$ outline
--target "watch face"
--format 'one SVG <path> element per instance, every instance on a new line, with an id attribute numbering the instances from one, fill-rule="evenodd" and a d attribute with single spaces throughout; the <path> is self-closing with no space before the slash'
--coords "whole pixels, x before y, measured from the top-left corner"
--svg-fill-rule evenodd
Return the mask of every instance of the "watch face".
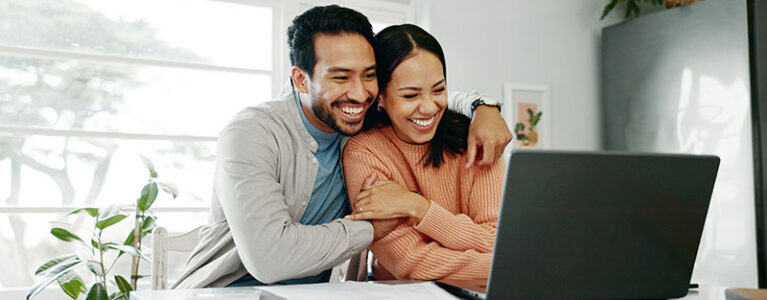
<path id="1" fill-rule="evenodd" d="M 484 100 L 480 99 L 476 99 L 472 104 L 472 110 L 476 110 L 476 108 L 480 106 L 485 104 Z"/>

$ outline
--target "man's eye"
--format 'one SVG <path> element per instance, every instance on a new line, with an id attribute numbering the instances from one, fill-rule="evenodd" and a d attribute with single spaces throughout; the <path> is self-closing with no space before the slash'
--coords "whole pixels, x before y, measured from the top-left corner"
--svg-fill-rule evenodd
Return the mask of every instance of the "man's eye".
<path id="1" fill-rule="evenodd" d="M 346 80 L 349 78 L 346 76 L 334 76 L 336 77 L 332 77 L 332 79 L 337 80 Z"/>
<path id="2" fill-rule="evenodd" d="M 371 74 L 367 74 L 366 73 L 365 78 L 372 79 L 370 78 L 375 78 L 376 76 L 376 74 L 374 73 L 369 73 Z"/>
<path id="3" fill-rule="evenodd" d="M 439 88 L 435 90 L 434 91 L 435 94 L 440 94 L 445 91 L 445 90 L 444 86 L 443 88 Z"/>

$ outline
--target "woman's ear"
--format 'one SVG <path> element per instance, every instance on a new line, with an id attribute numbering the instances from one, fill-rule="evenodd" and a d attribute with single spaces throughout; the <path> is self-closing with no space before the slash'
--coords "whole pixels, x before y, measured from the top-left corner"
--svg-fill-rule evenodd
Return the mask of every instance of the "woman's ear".
<path id="1" fill-rule="evenodd" d="M 383 92 L 379 92 L 379 94 L 377 97 L 377 108 L 379 111 L 383 109 L 385 109 L 385 105 L 383 100 L 384 98 Z"/>
<path id="2" fill-rule="evenodd" d="M 291 77 L 294 85 L 297 90 L 301 93 L 308 94 L 309 92 L 309 76 L 307 72 L 297 66 L 293 66 L 291 69 Z"/>

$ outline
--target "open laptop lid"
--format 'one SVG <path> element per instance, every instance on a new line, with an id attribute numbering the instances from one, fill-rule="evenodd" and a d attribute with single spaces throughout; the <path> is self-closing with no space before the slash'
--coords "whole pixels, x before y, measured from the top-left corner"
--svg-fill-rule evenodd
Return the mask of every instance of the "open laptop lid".
<path id="1" fill-rule="evenodd" d="M 487 289 L 488 299 L 548 299 L 552 298 L 585 299 L 671 298 L 684 296 L 687 292 L 720 159 L 714 156 L 623 153 L 607 152 L 514 151 L 510 159 L 497 231 L 493 262 Z"/>

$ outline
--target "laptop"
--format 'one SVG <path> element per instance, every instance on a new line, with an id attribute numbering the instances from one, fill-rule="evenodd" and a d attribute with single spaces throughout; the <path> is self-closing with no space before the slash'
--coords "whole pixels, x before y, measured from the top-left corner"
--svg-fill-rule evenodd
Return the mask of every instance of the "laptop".
<path id="1" fill-rule="evenodd" d="M 720 160 L 715 156 L 700 155 L 648 154 L 608 152 L 513 151 L 510 159 L 497 228 L 493 261 L 486 289 L 483 283 L 465 283 L 448 282 L 441 285 L 449 291 L 471 299 L 661 299 L 681 297 L 687 295 L 691 276 Z"/>

